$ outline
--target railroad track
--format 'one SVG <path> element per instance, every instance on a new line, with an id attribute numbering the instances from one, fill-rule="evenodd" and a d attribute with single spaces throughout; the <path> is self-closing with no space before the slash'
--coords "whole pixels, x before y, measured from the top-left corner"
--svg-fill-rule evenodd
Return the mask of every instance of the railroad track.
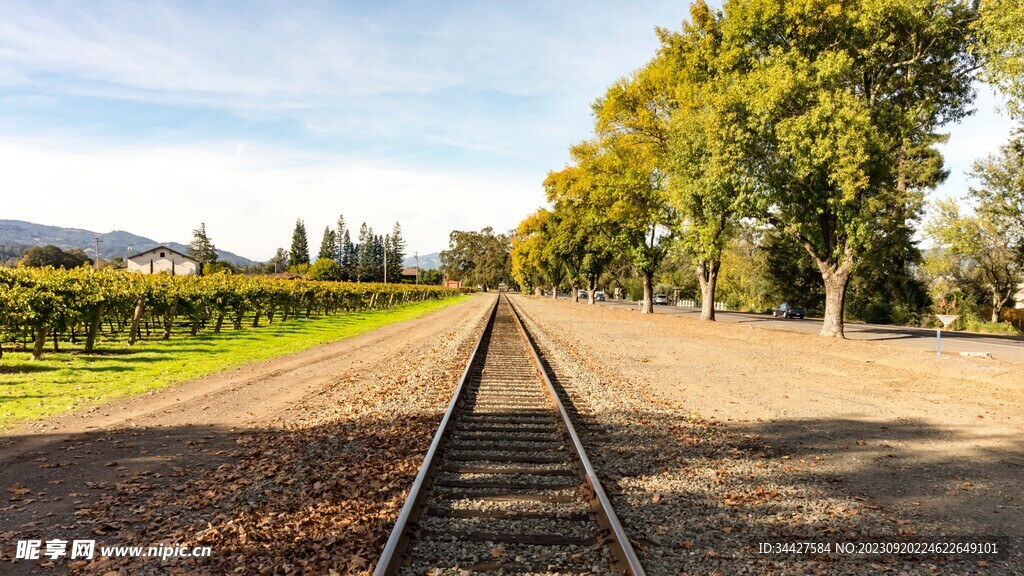
<path id="1" fill-rule="evenodd" d="M 499 295 L 487 324 L 478 341 L 373 575 L 439 575 L 485 572 L 544 574 L 626 574 L 645 575 L 588 459 L 566 409 L 546 372 L 517 312 L 507 297 Z"/>

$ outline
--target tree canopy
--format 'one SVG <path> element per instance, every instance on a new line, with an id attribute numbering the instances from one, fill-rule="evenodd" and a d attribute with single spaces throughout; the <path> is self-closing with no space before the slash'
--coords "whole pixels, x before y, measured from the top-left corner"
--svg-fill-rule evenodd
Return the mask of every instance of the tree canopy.
<path id="1" fill-rule="evenodd" d="M 53 245 L 31 246 L 24 253 L 19 263 L 22 266 L 39 268 L 44 267 L 51 267 L 65 269 L 77 268 L 84 265 L 92 266 L 93 262 L 81 249 L 73 249 L 65 250 Z"/>
<path id="2" fill-rule="evenodd" d="M 716 283 L 730 241 L 751 222 L 769 229 L 763 237 L 784 248 L 801 247 L 821 280 L 825 320 L 821 335 L 842 337 L 844 314 L 851 285 L 859 314 L 875 314 L 878 293 L 889 292 L 916 306 L 923 302 L 922 284 L 912 277 L 913 265 L 920 260 L 915 231 L 924 207 L 924 193 L 948 177 L 937 145 L 946 140 L 940 129 L 969 115 L 979 70 L 1019 104 L 1021 89 L 1022 8 L 1009 0 L 863 0 L 845 3 L 818 1 L 789 3 L 772 0 L 728 0 L 716 11 L 700 0 L 691 6 L 691 17 L 679 31 L 658 30 L 661 47 L 647 65 L 614 83 L 594 105 L 594 136 L 571 148 L 571 165 L 550 173 L 544 183 L 552 209 L 531 215 L 516 232 L 515 268 L 522 283 L 542 272 L 543 254 L 555 253 L 574 283 L 589 249 L 572 232 L 591 229 L 643 278 L 646 311 L 655 272 L 674 242 L 689 257 L 701 286 L 705 318 L 713 319 Z M 1014 194 L 1014 157 L 1003 150 L 1009 168 L 1001 171 L 994 160 L 978 166 L 989 194 L 1004 200 L 988 204 L 1008 214 L 1023 203 Z M 539 250 L 542 240 L 553 247 Z"/>
<path id="3" fill-rule="evenodd" d="M 208 236 L 205 227 L 205 223 L 201 223 L 198 229 L 193 230 L 193 238 L 188 247 L 188 255 L 197 261 L 201 264 L 201 269 L 207 265 L 217 261 L 218 257 L 218 253 L 212 241 Z"/>
<path id="4" fill-rule="evenodd" d="M 306 229 L 303 220 L 299 219 L 296 223 L 293 233 L 291 247 L 289 251 L 289 266 L 293 266 L 309 264 L 310 258 Z"/>
<path id="5" fill-rule="evenodd" d="M 551 248 L 555 245 L 552 241 L 557 224 L 551 210 L 539 209 L 521 222 L 512 237 L 510 258 L 511 274 L 516 283 L 525 289 L 538 288 L 545 286 L 550 286 L 554 295 L 565 274 L 565 265 Z"/>
<path id="6" fill-rule="evenodd" d="M 939 263 L 939 268 L 933 273 L 955 281 L 960 288 L 970 286 L 989 295 L 992 311 L 991 321 L 998 322 L 1000 309 L 1017 291 L 1020 284 L 1024 282 L 1024 260 L 1021 253 L 1021 231 L 1012 220 L 997 213 L 985 213 L 984 207 L 974 215 L 963 215 L 956 200 L 946 199 L 936 203 L 936 213 L 928 227 L 928 232 L 935 243 L 933 261 Z"/>
<path id="7" fill-rule="evenodd" d="M 511 281 L 511 261 L 510 257 L 511 239 L 508 234 L 495 234 L 492 228 L 487 227 L 479 231 L 451 231 L 449 238 L 449 248 L 440 253 L 441 269 L 448 280 L 459 280 L 470 285 L 480 285 L 486 289 Z"/>
<path id="8" fill-rule="evenodd" d="M 1018 0 L 981 0 L 980 5 L 980 16 L 975 25 L 978 35 L 977 50 L 984 63 L 983 78 L 1000 89 L 1007 98 L 1007 108 L 1011 115 L 1019 120 L 1024 118 L 1024 5 Z"/>
<path id="9" fill-rule="evenodd" d="M 325 227 L 317 258 L 317 260 L 327 259 L 334 261 L 336 257 L 336 241 L 335 232 L 329 227 Z"/>
<path id="10" fill-rule="evenodd" d="M 396 220 L 391 233 L 387 238 L 385 258 L 387 265 L 387 276 L 386 281 L 396 283 L 401 281 L 402 268 L 405 256 L 406 243 L 402 235 L 402 229 L 400 224 Z"/>

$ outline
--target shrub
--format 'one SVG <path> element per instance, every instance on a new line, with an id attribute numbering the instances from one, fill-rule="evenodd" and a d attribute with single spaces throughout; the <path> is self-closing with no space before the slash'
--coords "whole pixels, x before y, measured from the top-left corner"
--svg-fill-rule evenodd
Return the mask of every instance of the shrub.
<path id="1" fill-rule="evenodd" d="M 304 275 L 309 272 L 310 266 L 308 263 L 301 263 L 297 264 L 294 264 L 288 267 L 288 272 L 292 274 L 300 275 Z"/>
<path id="2" fill-rule="evenodd" d="M 340 281 L 342 278 L 342 269 L 333 259 L 325 258 L 319 258 L 313 265 L 309 267 L 306 277 L 311 280 L 332 281 Z"/>
<path id="3" fill-rule="evenodd" d="M 1020 330 L 1012 324 L 1008 322 L 1001 322 L 995 323 L 987 321 L 973 311 L 969 311 L 963 314 L 949 327 L 954 330 L 989 334 L 1017 336 L 1021 334 Z"/>

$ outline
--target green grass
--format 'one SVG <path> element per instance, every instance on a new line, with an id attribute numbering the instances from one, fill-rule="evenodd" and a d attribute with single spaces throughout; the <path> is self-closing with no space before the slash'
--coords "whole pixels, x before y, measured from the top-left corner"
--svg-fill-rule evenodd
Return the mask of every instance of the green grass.
<path id="1" fill-rule="evenodd" d="M 443 300 L 414 303 L 388 310 L 379 310 L 307 319 L 290 319 L 285 323 L 277 322 L 257 329 L 231 330 L 230 325 L 220 334 L 204 333 L 195 337 L 183 336 L 165 340 L 144 341 L 130 347 L 124 342 L 99 342 L 95 353 L 85 355 L 78 346 L 63 345 L 60 353 L 49 351 L 39 361 L 32 361 L 30 353 L 5 351 L 0 364 L 0 430 L 23 420 L 53 415 L 111 399 L 145 392 L 251 362 L 286 355 L 368 332 L 386 325 L 413 319 L 466 300 L 468 295 Z"/>

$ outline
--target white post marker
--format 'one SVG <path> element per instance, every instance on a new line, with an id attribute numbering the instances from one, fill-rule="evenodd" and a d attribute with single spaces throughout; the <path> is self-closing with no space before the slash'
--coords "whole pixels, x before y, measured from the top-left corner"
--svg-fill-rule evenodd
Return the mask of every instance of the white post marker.
<path id="1" fill-rule="evenodd" d="M 941 356 L 941 330 L 946 328 L 955 321 L 958 317 L 958 315 L 935 315 L 943 324 L 942 328 L 936 328 L 937 340 L 937 356 Z"/>

